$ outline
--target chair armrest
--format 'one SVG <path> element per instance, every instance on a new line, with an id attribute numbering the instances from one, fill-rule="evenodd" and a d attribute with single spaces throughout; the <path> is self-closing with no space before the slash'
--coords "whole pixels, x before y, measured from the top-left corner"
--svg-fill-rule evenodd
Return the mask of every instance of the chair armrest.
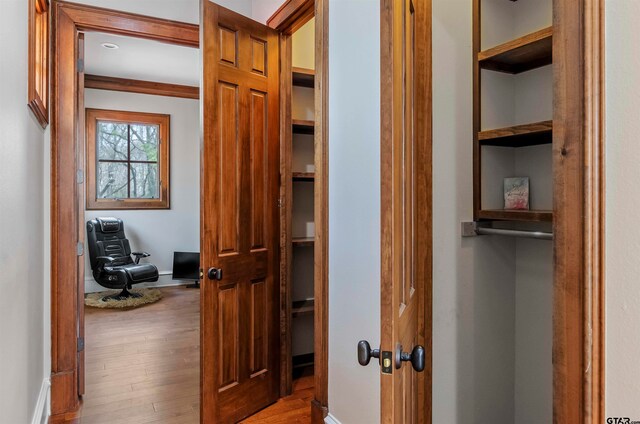
<path id="1" fill-rule="evenodd" d="M 135 263 L 138 264 L 141 258 L 146 258 L 151 256 L 149 253 L 145 252 L 132 252 L 132 255 L 136 256 Z"/>
<path id="2" fill-rule="evenodd" d="M 128 258 L 118 257 L 100 256 L 95 259 L 98 261 L 98 266 L 100 270 L 104 269 L 105 265 L 119 265 L 123 264 L 125 259 L 127 259 Z"/>
<path id="3" fill-rule="evenodd" d="M 109 264 L 115 262 L 115 258 L 114 258 L 107 256 L 100 256 L 95 259 L 102 265 L 107 264 Z"/>

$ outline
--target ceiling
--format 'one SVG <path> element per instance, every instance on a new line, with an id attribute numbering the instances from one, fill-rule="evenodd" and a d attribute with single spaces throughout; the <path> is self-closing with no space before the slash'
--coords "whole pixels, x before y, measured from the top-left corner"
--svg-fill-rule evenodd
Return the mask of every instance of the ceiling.
<path id="1" fill-rule="evenodd" d="M 199 86 L 200 72 L 199 49 L 172 45 L 144 39 L 120 36 L 96 32 L 87 32 L 85 36 L 85 73 L 106 76 L 194 86 Z M 102 46 L 102 43 L 114 43 L 120 47 L 117 49 L 108 49 Z"/>

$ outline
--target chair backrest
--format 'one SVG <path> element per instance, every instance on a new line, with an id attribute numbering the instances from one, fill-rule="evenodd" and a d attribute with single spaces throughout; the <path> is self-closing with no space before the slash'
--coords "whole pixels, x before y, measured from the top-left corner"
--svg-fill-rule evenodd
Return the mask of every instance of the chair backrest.
<path id="1" fill-rule="evenodd" d="M 131 256 L 131 251 L 129 242 L 125 235 L 123 222 L 120 218 L 107 217 L 105 218 L 96 218 L 87 222 L 87 241 L 90 258 L 91 267 L 95 271 L 98 264 L 97 257 L 104 256 L 108 256 L 114 258 L 123 258 L 118 264 L 126 264 L 133 263 Z"/>

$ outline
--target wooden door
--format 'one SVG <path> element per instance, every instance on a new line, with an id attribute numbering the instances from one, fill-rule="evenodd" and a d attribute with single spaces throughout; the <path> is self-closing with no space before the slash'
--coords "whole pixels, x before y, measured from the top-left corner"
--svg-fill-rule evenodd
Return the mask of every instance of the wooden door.
<path id="1" fill-rule="evenodd" d="M 78 217 L 78 242 L 82 247 L 82 252 L 78 256 L 77 261 L 78 273 L 77 271 L 78 285 L 77 297 L 78 303 L 78 325 L 77 329 L 78 335 L 78 393 L 81 397 L 85 393 L 85 389 L 84 318 L 85 269 L 85 233 L 86 229 L 84 220 L 85 202 L 85 186 L 84 182 L 85 162 L 85 121 L 84 98 L 85 93 L 84 86 L 84 50 L 85 46 L 84 33 L 78 33 L 78 50 L 77 89 L 77 106 L 76 117 L 77 121 L 76 132 L 76 146 L 78 178 L 77 181 Z"/>
<path id="2" fill-rule="evenodd" d="M 201 92 L 203 115 L 201 194 L 201 265 L 205 273 L 201 291 L 201 421 L 208 423 L 234 423 L 277 401 L 279 394 L 279 289 L 278 259 L 279 127 L 279 66 L 278 35 L 276 31 L 208 1 L 202 0 L 201 49 L 203 69 Z"/>
<path id="3" fill-rule="evenodd" d="M 430 59 L 431 31 L 430 23 L 431 9 L 429 0 L 383 0 L 382 53 L 382 165 L 381 176 L 382 186 L 381 201 L 382 205 L 381 340 L 381 419 L 383 423 L 405 424 L 430 422 L 431 380 L 431 214 L 431 67 Z"/>

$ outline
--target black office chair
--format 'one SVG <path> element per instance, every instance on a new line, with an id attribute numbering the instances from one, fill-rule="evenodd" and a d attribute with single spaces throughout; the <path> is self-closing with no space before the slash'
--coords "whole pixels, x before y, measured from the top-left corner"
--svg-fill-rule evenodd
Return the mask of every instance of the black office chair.
<path id="1" fill-rule="evenodd" d="M 140 294 L 129 292 L 133 284 L 157 281 L 159 276 L 157 267 L 148 263 L 140 263 L 140 259 L 150 257 L 150 253 L 142 252 L 131 252 L 130 244 L 124 233 L 124 224 L 120 218 L 97 218 L 87 222 L 88 246 L 93 277 L 98 284 L 111 289 L 121 289 L 122 293 L 102 298 L 106 301 L 110 299 L 121 300 L 131 297 L 140 297 Z M 135 255 L 135 262 L 130 256 Z"/>

